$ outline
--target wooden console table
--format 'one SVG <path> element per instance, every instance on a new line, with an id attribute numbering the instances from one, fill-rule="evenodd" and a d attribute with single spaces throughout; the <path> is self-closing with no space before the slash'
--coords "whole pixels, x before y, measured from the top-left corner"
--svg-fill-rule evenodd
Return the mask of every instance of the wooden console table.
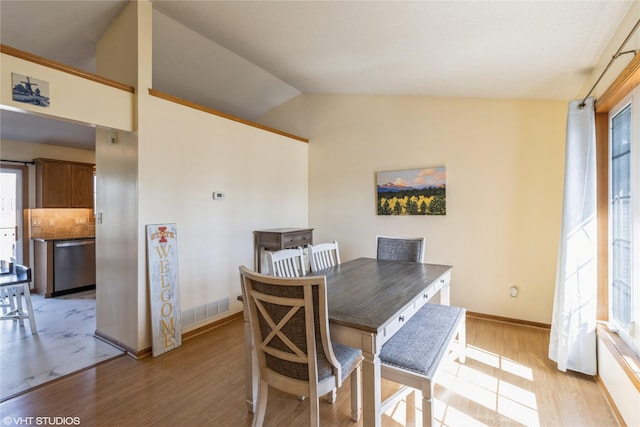
<path id="1" fill-rule="evenodd" d="M 254 231 L 255 241 L 255 252 L 254 259 L 255 271 L 261 272 L 261 264 L 262 254 L 264 250 L 279 250 L 301 246 L 304 247 L 313 243 L 313 228 L 277 228 L 273 229 L 261 230 Z"/>

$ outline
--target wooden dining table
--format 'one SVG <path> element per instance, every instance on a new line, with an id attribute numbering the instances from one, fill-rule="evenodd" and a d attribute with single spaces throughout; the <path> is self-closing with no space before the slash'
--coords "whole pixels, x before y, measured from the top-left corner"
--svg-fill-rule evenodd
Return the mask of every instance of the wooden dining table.
<path id="1" fill-rule="evenodd" d="M 440 304 L 449 304 L 451 266 L 410 262 L 390 261 L 367 258 L 358 258 L 318 272 L 309 274 L 326 276 L 327 288 L 327 301 L 331 340 L 343 344 L 362 349 L 363 354 L 362 377 L 363 426 L 381 426 L 381 369 L 379 355 L 383 344 L 410 319 L 417 310 L 440 291 Z M 255 411 L 257 400 L 258 373 L 257 362 L 252 346 L 251 330 L 245 314 L 245 361 L 247 370 L 246 391 L 247 404 L 251 412 Z"/>

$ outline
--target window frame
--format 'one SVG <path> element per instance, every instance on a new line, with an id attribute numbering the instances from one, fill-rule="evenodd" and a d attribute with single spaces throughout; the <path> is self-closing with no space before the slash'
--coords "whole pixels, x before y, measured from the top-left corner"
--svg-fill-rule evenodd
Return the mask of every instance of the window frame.
<path id="1" fill-rule="evenodd" d="M 0 164 L 0 168 L 8 170 L 15 170 L 20 177 L 17 190 L 20 194 L 21 199 L 21 203 L 18 209 L 16 221 L 18 225 L 18 237 L 20 244 L 17 249 L 20 251 L 18 260 L 22 260 L 23 263 L 28 264 L 30 258 L 29 247 L 29 234 L 27 231 L 28 221 L 26 215 L 26 209 L 28 208 L 29 198 L 29 171 L 26 166 L 11 164 L 3 160 Z"/>
<path id="2" fill-rule="evenodd" d="M 595 119 L 596 131 L 597 198 L 598 242 L 598 279 L 597 312 L 598 325 L 597 332 L 612 355 L 634 385 L 636 389 L 640 391 L 640 375 L 637 371 L 637 366 L 640 366 L 640 358 L 627 343 L 622 340 L 619 335 L 607 327 L 608 317 L 608 276 L 608 180 L 609 112 L 618 104 L 635 88 L 640 85 L 640 55 L 636 55 L 620 74 L 598 99 L 596 103 L 596 115 Z"/>
<path id="3" fill-rule="evenodd" d="M 640 236 L 640 203 L 636 183 L 640 174 L 640 157 L 639 153 L 640 141 L 640 86 L 633 89 L 608 112 L 607 125 L 608 129 L 607 146 L 607 234 L 608 266 L 607 289 L 608 295 L 611 295 L 611 288 L 613 284 L 613 273 L 609 267 L 613 264 L 613 255 L 611 251 L 613 236 L 611 212 L 613 208 L 612 199 L 612 187 L 613 173 L 611 169 L 613 150 L 612 142 L 613 129 L 612 122 L 615 117 L 629 107 L 631 111 L 630 125 L 631 129 L 630 166 L 630 173 L 629 180 L 631 200 L 630 212 L 631 216 L 631 276 L 630 281 L 631 293 L 630 300 L 631 324 L 623 325 L 613 318 L 611 304 L 607 303 L 608 321 L 611 326 L 618 331 L 620 338 L 631 347 L 636 354 L 640 356 L 640 343 L 638 339 L 638 325 L 640 321 L 638 298 L 640 294 L 640 263 L 636 259 Z"/>

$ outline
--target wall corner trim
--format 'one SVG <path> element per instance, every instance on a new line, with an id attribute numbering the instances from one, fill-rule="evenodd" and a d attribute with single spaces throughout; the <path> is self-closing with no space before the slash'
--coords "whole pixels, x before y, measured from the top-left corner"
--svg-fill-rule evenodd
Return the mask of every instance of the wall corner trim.
<path id="1" fill-rule="evenodd" d="M 309 143 L 308 139 L 269 127 L 222 112 L 190 101 L 149 88 L 149 95 L 188 107 L 210 114 L 266 131 L 306 143 Z"/>

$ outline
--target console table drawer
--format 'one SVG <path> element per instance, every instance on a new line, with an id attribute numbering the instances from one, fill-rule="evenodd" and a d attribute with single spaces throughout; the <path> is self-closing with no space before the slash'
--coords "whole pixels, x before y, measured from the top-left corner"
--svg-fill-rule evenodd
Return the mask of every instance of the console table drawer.
<path id="1" fill-rule="evenodd" d="M 301 246 L 306 246 L 313 243 L 313 228 L 278 228 L 276 229 L 259 230 L 254 232 L 255 236 L 255 265 L 256 271 L 261 272 L 262 254 L 264 250 L 270 250 L 274 251 Z"/>
<path id="2" fill-rule="evenodd" d="M 312 233 L 309 231 L 306 232 L 294 233 L 283 236 L 283 246 L 290 247 L 305 246 L 312 243 Z"/>

